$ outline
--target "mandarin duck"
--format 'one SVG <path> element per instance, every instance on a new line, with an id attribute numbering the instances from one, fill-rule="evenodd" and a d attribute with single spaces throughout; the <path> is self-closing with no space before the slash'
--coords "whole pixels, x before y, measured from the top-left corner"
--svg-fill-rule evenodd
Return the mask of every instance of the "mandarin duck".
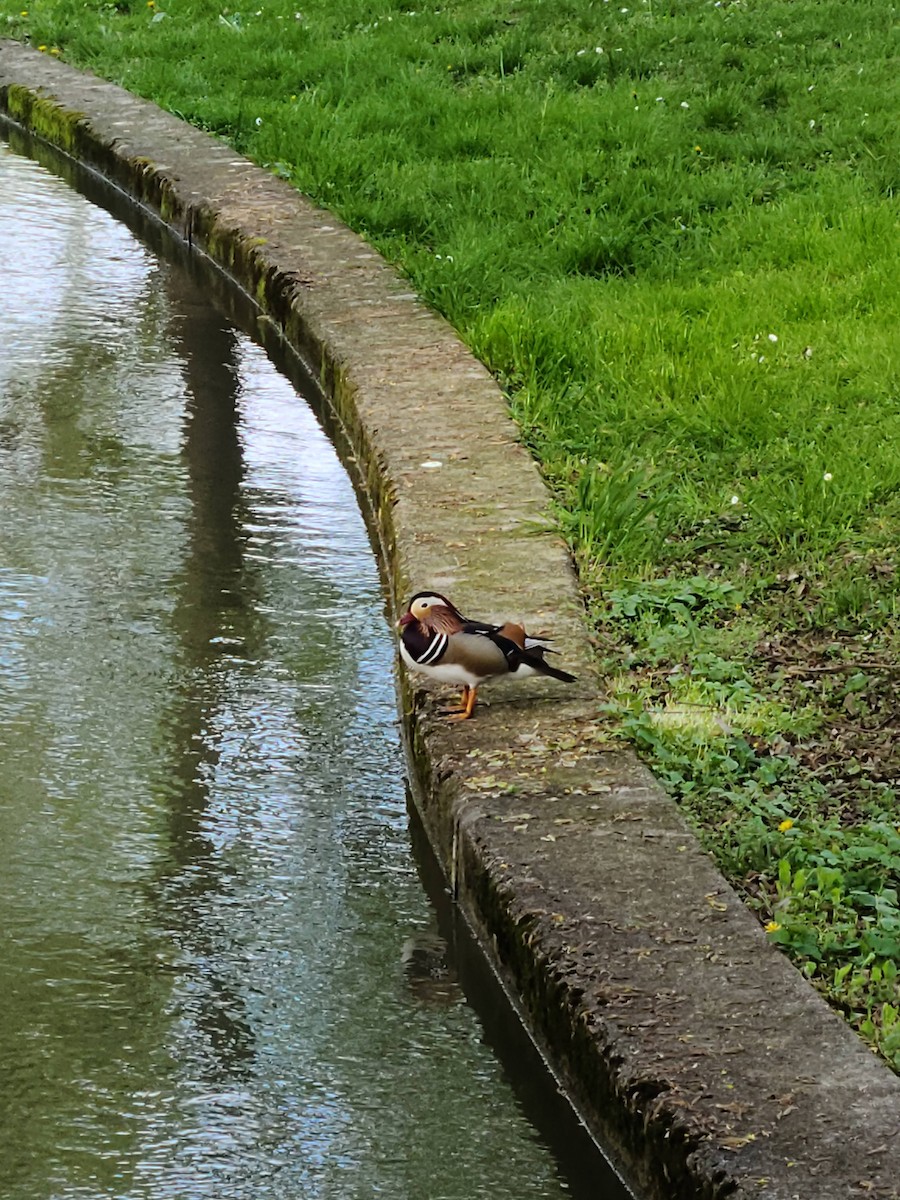
<path id="1" fill-rule="evenodd" d="M 465 618 L 447 598 L 435 592 L 418 592 L 411 600 L 406 612 L 399 620 L 401 658 L 407 667 L 440 682 L 463 685 L 459 709 L 449 719 L 469 719 L 474 709 L 478 687 L 488 680 L 510 675 L 520 678 L 538 674 L 566 682 L 575 682 L 574 676 L 547 663 L 544 656 L 554 652 L 540 639 L 529 637 L 521 625 L 511 622 L 498 626 Z"/>

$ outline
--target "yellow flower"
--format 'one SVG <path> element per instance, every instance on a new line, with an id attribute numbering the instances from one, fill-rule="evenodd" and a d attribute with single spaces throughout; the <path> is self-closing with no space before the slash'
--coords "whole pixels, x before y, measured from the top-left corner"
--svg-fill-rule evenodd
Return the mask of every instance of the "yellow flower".
<path id="1" fill-rule="evenodd" d="M 147 0 L 147 7 L 153 9 L 151 8 L 155 8 L 155 0 Z"/>
<path id="2" fill-rule="evenodd" d="M 702 153 L 702 149 L 700 145 L 695 145 L 694 149 L 695 153 Z"/>
<path id="3" fill-rule="evenodd" d="M 776 921 L 769 921 L 765 926 L 765 933 L 773 933 L 781 929 L 781 925 Z"/>
<path id="4" fill-rule="evenodd" d="M 44 44 L 42 44 L 38 46 L 38 50 L 41 52 L 46 52 L 48 47 Z"/>
<path id="5" fill-rule="evenodd" d="M 23 10 L 19 13 L 21 17 L 25 18 L 29 15 L 27 10 Z"/>
<path id="6" fill-rule="evenodd" d="M 53 47 L 49 50 L 51 55 L 59 55 L 61 52 L 58 47 Z"/>
<path id="7" fill-rule="evenodd" d="M 785 832 L 791 829 L 794 825 L 793 819 L 787 818 L 781 822 L 778 826 L 778 832 Z"/>

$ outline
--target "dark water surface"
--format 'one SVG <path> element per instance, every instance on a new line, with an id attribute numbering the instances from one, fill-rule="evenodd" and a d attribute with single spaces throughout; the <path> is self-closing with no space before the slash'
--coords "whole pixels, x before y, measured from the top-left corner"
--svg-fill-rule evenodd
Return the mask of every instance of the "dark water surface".
<path id="1" fill-rule="evenodd" d="M 0 891 L 0 1197 L 16 1200 L 93 1197 L 259 1200 L 387 1196 L 395 1200 L 511 1200 L 620 1192 L 563 1181 L 553 1156 L 536 1136 L 459 988 L 435 966 L 435 922 L 411 857 L 392 671 L 394 655 L 375 564 L 349 480 L 310 410 L 257 346 L 212 309 L 185 273 L 154 256 L 124 227 L 39 165 L 0 145 Z"/>

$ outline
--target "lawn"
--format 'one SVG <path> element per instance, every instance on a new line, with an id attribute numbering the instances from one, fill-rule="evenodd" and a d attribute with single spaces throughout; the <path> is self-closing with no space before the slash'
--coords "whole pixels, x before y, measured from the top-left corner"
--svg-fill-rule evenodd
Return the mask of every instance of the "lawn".
<path id="1" fill-rule="evenodd" d="M 897 805 L 900 656 L 896 549 L 900 527 L 900 397 L 898 393 L 900 113 L 897 15 L 889 0 L 628 0 L 451 0 L 422 8 L 413 0 L 257 0 L 258 10 L 196 0 L 0 1 L 0 29 L 117 81 L 223 138 L 336 212 L 406 272 L 423 298 L 446 316 L 496 375 L 553 491 L 558 520 L 573 549 L 597 646 L 611 680 L 601 720 L 646 755 L 722 868 L 813 984 L 900 1070 L 900 816 Z"/>

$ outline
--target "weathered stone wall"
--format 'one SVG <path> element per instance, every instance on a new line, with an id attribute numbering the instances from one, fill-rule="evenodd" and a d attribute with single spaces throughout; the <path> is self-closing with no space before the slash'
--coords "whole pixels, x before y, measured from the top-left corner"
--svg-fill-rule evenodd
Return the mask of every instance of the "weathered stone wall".
<path id="1" fill-rule="evenodd" d="M 540 681 L 496 689 L 470 722 L 446 724 L 418 685 L 404 680 L 403 703 L 422 819 L 460 903 L 591 1126 L 632 1181 L 650 1197 L 762 1197 L 783 1200 L 846 1200 L 853 1196 L 900 1197 L 900 1082 L 856 1038 L 777 951 L 713 867 L 653 779 L 628 753 L 606 749 L 597 716 L 602 689 L 585 638 L 578 593 L 566 551 L 546 522 L 547 495 L 493 381 L 444 322 L 422 306 L 402 279 L 341 223 L 215 140 L 121 90 L 8 41 L 0 44 L 0 112 L 95 169 L 168 222 L 174 231 L 232 275 L 312 367 L 342 424 L 365 487 L 395 601 L 422 585 L 448 592 L 465 611 L 487 618 L 522 617 L 533 630 L 552 630 L 564 664 L 580 675 L 574 687 Z"/>

